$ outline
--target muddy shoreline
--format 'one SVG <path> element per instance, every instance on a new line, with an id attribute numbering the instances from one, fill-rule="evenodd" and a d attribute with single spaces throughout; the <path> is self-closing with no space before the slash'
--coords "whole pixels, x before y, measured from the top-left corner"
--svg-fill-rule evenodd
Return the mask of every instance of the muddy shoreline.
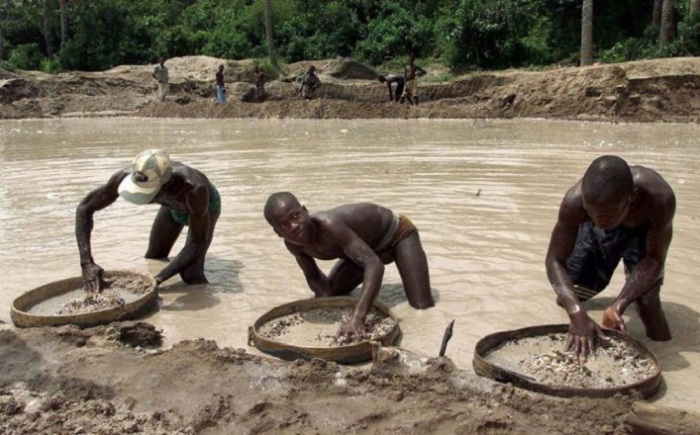
<path id="1" fill-rule="evenodd" d="M 316 61 L 323 85 L 316 100 L 306 101 L 299 96 L 297 84 L 276 80 L 266 85 L 267 97 L 263 102 L 250 102 L 253 88 L 248 79 L 249 61 L 228 61 L 202 56 L 169 59 L 171 90 L 166 103 L 157 102 L 156 87 L 150 74 L 153 66 L 123 66 L 102 72 L 72 72 L 53 75 L 30 71 L 0 72 L 0 119 L 113 116 L 204 118 L 389 119 L 545 118 L 621 122 L 698 122 L 700 118 L 700 58 L 668 58 L 580 68 L 571 67 L 553 68 L 539 71 L 515 70 L 476 73 L 459 76 L 448 82 L 439 82 L 438 74 L 421 79 L 419 84 L 420 106 L 389 104 L 386 88 L 375 80 L 339 77 L 333 73 L 339 61 Z M 219 63 L 226 63 L 228 100 L 224 106 L 215 103 L 213 76 Z M 290 73 L 297 73 L 304 65 L 292 65 L 287 68 Z"/>
<path id="2" fill-rule="evenodd" d="M 159 349 L 160 333 L 147 323 L 126 322 L 81 330 L 75 327 L 0 330 L 0 356 L 5 368 L 0 375 L 0 425 L 13 434 L 48 433 L 152 434 L 235 433 L 409 433 L 505 433 L 635 433 L 634 398 L 621 396 L 608 399 L 561 399 L 528 392 L 457 370 L 448 358 L 426 358 L 394 348 L 382 348 L 380 356 L 370 369 L 348 367 L 318 360 L 287 363 L 249 354 L 245 349 L 219 348 L 215 342 L 203 339 L 181 342 L 169 349 Z"/>

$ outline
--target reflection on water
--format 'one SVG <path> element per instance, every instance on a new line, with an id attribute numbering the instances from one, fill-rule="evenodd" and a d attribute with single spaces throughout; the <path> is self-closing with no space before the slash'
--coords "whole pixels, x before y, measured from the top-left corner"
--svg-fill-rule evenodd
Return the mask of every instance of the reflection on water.
<path id="1" fill-rule="evenodd" d="M 677 192 L 678 208 L 662 297 L 675 339 L 667 343 L 649 342 L 633 309 L 626 314 L 632 334 L 656 353 L 664 369 L 666 389 L 658 398 L 661 403 L 695 410 L 700 403 L 700 333 L 700 295 L 694 288 L 700 278 L 698 245 L 700 241 L 700 157 L 697 151 L 698 125 L 642 124 L 629 125 L 546 121 L 312 121 L 91 119 L 87 120 L 36 120 L 0 122 L 0 161 L 3 170 L 0 197 L 0 273 L 3 277 L 0 320 L 9 323 L 10 302 L 25 290 L 80 274 L 74 231 L 75 205 L 88 193 L 145 148 L 166 147 L 174 158 L 204 171 L 222 193 L 222 213 L 206 265 L 210 286 L 186 286 L 174 277 L 163 290 L 161 307 L 147 319 L 163 329 L 169 343 L 198 336 L 213 339 L 223 346 L 247 347 L 247 327 L 271 307 L 311 295 L 295 262 L 262 217 L 262 207 L 270 192 L 292 190 L 312 213 L 347 202 L 374 201 L 409 216 L 418 227 L 428 256 L 437 307 L 419 312 L 408 307 L 395 266 L 387 267 L 380 297 L 401 319 L 404 347 L 429 355 L 437 355 L 446 325 L 455 318 L 454 335 L 446 352 L 461 368 L 470 369 L 474 344 L 491 332 L 541 324 L 567 322 L 566 314 L 556 306 L 544 270 L 544 257 L 558 205 L 566 189 L 577 181 L 592 159 L 604 153 L 620 154 L 631 163 L 651 166 L 663 174 Z M 164 264 L 143 258 L 156 206 L 133 206 L 120 201 L 96 214 L 93 236 L 93 257 L 106 269 L 130 269 L 155 275 Z M 622 283 L 621 271 L 599 299 L 612 300 Z M 595 319 L 600 320 L 604 303 L 590 307 Z M 333 263 L 319 263 L 326 272 Z"/>

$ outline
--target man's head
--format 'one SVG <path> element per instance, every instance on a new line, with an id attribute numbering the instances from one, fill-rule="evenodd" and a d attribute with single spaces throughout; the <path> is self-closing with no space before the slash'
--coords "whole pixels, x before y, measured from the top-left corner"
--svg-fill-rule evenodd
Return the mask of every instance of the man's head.
<path id="1" fill-rule="evenodd" d="M 220 72 L 223 72 L 224 68 L 224 66 L 225 65 L 221 64 L 218 69 Z"/>
<path id="2" fill-rule="evenodd" d="M 619 156 L 606 155 L 598 158 L 593 161 L 585 173 L 581 183 L 583 206 L 595 225 L 604 229 L 611 229 L 620 225 L 627 215 L 636 194 L 632 172 L 628 164 Z"/>
<path id="3" fill-rule="evenodd" d="M 314 73 L 316 69 L 315 70 L 315 66 L 311 65 L 310 65 L 308 69 L 309 74 L 310 73 Z"/>
<path id="4" fill-rule="evenodd" d="M 384 75 L 380 75 L 379 74 L 378 79 L 380 83 L 385 83 L 386 81 L 386 77 Z"/>
<path id="5" fill-rule="evenodd" d="M 133 161 L 130 175 L 125 178 L 121 183 L 118 190 L 121 197 L 130 202 L 139 205 L 148 204 L 156 195 L 162 186 L 170 180 L 172 173 L 172 163 L 167 152 L 159 149 L 149 149 L 139 154 Z"/>
<path id="6" fill-rule="evenodd" d="M 260 71 L 260 68 L 257 64 L 254 68 L 254 72 L 257 73 L 261 72 Z"/>
<path id="7" fill-rule="evenodd" d="M 271 195 L 265 204 L 264 213 L 265 218 L 279 236 L 292 243 L 301 244 L 308 241 L 310 235 L 308 226 L 310 222 L 309 214 L 306 208 L 300 204 L 297 198 L 291 192 L 278 192 Z"/>
<path id="8" fill-rule="evenodd" d="M 165 58 L 161 57 L 160 59 L 159 57 L 159 63 L 160 65 L 164 65 L 165 61 L 166 61 Z"/>

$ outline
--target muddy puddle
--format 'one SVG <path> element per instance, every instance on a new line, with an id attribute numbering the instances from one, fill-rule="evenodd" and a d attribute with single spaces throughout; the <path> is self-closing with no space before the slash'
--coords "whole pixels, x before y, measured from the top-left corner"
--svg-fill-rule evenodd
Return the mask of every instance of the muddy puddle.
<path id="1" fill-rule="evenodd" d="M 266 196 L 280 190 L 293 191 L 312 213 L 347 202 L 372 201 L 407 215 L 418 228 L 428 259 L 436 307 L 421 312 L 408 305 L 395 265 L 387 266 L 379 298 L 400 320 L 403 347 L 426 356 L 437 356 L 446 326 L 454 319 L 454 334 L 446 353 L 459 367 L 470 371 L 474 347 L 479 339 L 494 332 L 569 321 L 557 304 L 544 272 L 544 258 L 558 206 L 565 191 L 579 179 L 592 159 L 603 154 L 619 154 L 632 164 L 648 165 L 661 173 L 675 190 L 678 204 L 661 297 L 674 339 L 665 343 L 648 341 L 633 307 L 624 314 L 631 333 L 656 355 L 663 369 L 664 385 L 654 400 L 664 405 L 690 409 L 700 408 L 700 294 L 695 290 L 700 277 L 700 155 L 697 151 L 700 126 L 692 124 L 613 124 L 533 120 L 506 121 L 392 120 L 359 121 L 122 119 L 0 121 L 0 161 L 2 168 L 0 199 L 0 274 L 4 278 L 0 295 L 0 327 L 11 327 L 9 308 L 13 299 L 29 289 L 81 274 L 74 232 L 75 207 L 82 198 L 147 147 L 167 148 L 174 158 L 204 171 L 222 194 L 222 211 L 205 269 L 211 285 L 185 286 L 177 276 L 162 285 L 160 309 L 145 319 L 162 329 L 166 347 L 184 339 L 203 337 L 234 348 L 257 349 L 247 346 L 247 328 L 271 308 L 312 295 L 295 261 L 261 215 Z M 106 270 L 127 270 L 154 275 L 164 267 L 164 262 L 143 259 L 157 206 L 135 206 L 119 201 L 96 214 L 92 239 L 94 260 Z M 598 322 L 625 280 L 619 269 L 610 287 L 587 305 L 592 317 Z M 179 252 L 184 242 L 184 232 L 171 253 Z M 333 262 L 318 262 L 320 268 L 328 273 Z"/>

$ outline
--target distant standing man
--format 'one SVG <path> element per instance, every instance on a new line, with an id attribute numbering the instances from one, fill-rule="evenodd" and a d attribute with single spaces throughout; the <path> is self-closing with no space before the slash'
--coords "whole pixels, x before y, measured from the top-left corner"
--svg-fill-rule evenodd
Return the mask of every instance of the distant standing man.
<path id="1" fill-rule="evenodd" d="M 254 77 L 255 91 L 255 97 L 258 102 L 262 101 L 265 95 L 264 87 L 267 80 L 270 77 L 262 71 L 260 67 L 256 65 L 253 72 Z"/>
<path id="2" fill-rule="evenodd" d="M 418 77 L 426 74 L 426 71 L 420 67 L 414 64 L 415 60 L 415 56 L 414 52 L 409 54 L 408 64 L 405 66 L 404 71 L 405 88 L 400 101 L 402 104 L 406 99 L 412 105 L 418 105 L 419 103 L 417 80 Z"/>
<path id="3" fill-rule="evenodd" d="M 152 76 L 157 80 L 158 84 L 159 94 L 161 102 L 164 102 L 169 90 L 169 84 L 168 69 L 165 65 L 165 59 L 160 57 L 159 63 L 154 69 Z"/>
<path id="4" fill-rule="evenodd" d="M 589 317 L 582 302 L 596 295 L 608 285 L 619 262 L 623 261 L 627 280 L 612 304 L 603 313 L 602 326 L 627 332 L 622 316 L 628 306 L 634 302 L 649 339 L 660 341 L 671 340 L 671 333 L 661 306 L 660 291 L 663 280 L 665 259 L 672 237 L 676 200 L 672 188 L 656 171 L 642 166 L 629 166 L 621 157 L 606 155 L 594 160 L 580 181 L 567 191 L 559 208 L 558 219 L 553 230 L 546 258 L 547 275 L 557 295 L 557 303 L 565 309 L 570 319 L 569 332 L 566 348 L 585 358 L 596 350 L 595 338 L 606 340 L 598 325 Z"/>
<path id="5" fill-rule="evenodd" d="M 183 227 L 189 227 L 186 241 L 181 251 L 155 278 L 158 285 L 178 273 L 186 284 L 208 283 L 204 273 L 204 260 L 213 237 L 215 227 L 221 211 L 221 201 L 218 191 L 202 172 L 171 159 L 165 150 L 147 150 L 138 155 L 131 165 L 118 171 L 110 177 L 106 184 L 90 192 L 77 207 L 75 229 L 84 284 L 88 292 L 102 291 L 103 285 L 103 270 L 93 259 L 90 243 L 94 213 L 114 203 L 120 196 L 125 200 L 137 205 L 158 204 L 160 208 L 152 225 L 146 258 L 166 260 Z"/>
<path id="6" fill-rule="evenodd" d="M 386 84 L 389 94 L 389 102 L 399 102 L 404 90 L 405 84 L 405 78 L 401 75 L 391 74 L 387 76 L 380 75 L 378 78 L 379 82 Z M 392 84 L 396 84 L 395 90 L 392 91 Z"/>
<path id="7" fill-rule="evenodd" d="M 219 67 L 217 72 L 215 76 L 216 80 L 216 85 L 217 99 L 218 103 L 223 104 L 226 102 L 226 91 L 224 79 L 224 66 L 222 63 Z"/>
<path id="8" fill-rule="evenodd" d="M 302 85 L 300 91 L 303 98 L 308 100 L 312 99 L 315 95 L 317 89 L 321 86 L 321 82 L 316 73 L 315 67 L 312 64 L 308 69 L 306 73 L 302 77 Z"/>
<path id="9" fill-rule="evenodd" d="M 368 203 L 347 204 L 311 215 L 291 192 L 279 192 L 269 196 L 264 209 L 264 217 L 279 237 L 283 238 L 286 247 L 302 270 L 310 289 L 319 297 L 347 295 L 358 285 L 362 285 L 361 295 L 350 320 L 341 327 L 338 334 L 342 339 L 361 338 L 365 332 L 365 320 L 380 290 L 386 264 L 396 262 L 409 303 L 413 308 L 422 309 L 434 306 L 430 285 L 427 259 L 417 229 L 407 217 L 379 205 Z M 339 259 L 327 277 L 319 268 L 314 259 L 328 260 Z"/>

